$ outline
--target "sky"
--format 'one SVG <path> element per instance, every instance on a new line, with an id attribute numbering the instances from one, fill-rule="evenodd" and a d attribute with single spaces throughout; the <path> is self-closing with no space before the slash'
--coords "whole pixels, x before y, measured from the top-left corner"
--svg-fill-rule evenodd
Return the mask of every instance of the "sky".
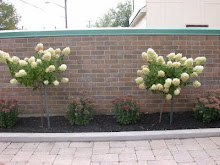
<path id="1" fill-rule="evenodd" d="M 64 6 L 64 0 L 3 0 L 4 2 L 8 2 L 14 5 L 18 14 L 22 17 L 18 25 L 18 29 L 31 30 L 41 30 L 43 29 L 48 30 L 61 29 L 65 29 L 65 9 L 59 6 Z M 88 27 L 89 21 L 94 24 L 98 18 L 103 16 L 111 8 L 115 8 L 119 2 L 124 2 L 127 0 L 67 0 L 67 5 L 68 25 L 68 29 L 82 29 Z M 51 3 L 45 3 L 46 1 Z"/>

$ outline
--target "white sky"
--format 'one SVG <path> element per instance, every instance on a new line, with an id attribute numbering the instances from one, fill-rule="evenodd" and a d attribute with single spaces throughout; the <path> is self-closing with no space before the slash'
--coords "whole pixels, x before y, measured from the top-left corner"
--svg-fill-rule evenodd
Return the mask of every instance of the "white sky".
<path id="1" fill-rule="evenodd" d="M 4 2 L 8 2 L 14 5 L 17 10 L 18 14 L 22 17 L 19 23 L 18 28 L 23 28 L 29 30 L 40 30 L 44 29 L 48 30 L 55 29 L 65 29 L 65 17 L 64 19 L 65 14 L 64 9 L 54 4 L 53 3 L 60 4 L 58 5 L 64 6 L 64 0 L 3 0 Z M 110 8 L 115 8 L 119 2 L 124 2 L 127 0 L 67 0 L 67 5 L 68 25 L 68 29 L 80 29 L 88 27 L 88 21 L 91 20 L 93 24 L 98 18 L 103 16 Z M 52 3 L 46 4 L 46 1 L 54 2 Z M 40 8 L 37 8 L 30 5 L 32 5 L 36 6 Z M 23 2 L 31 4 L 29 5 Z"/>

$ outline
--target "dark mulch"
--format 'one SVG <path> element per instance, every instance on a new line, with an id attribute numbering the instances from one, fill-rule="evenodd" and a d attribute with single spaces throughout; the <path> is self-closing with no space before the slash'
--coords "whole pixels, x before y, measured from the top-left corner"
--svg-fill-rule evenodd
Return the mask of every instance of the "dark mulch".
<path id="1" fill-rule="evenodd" d="M 133 131 L 140 131 L 161 130 L 165 130 L 188 129 L 211 128 L 220 128 L 220 122 L 218 121 L 210 123 L 203 123 L 194 119 L 191 112 L 186 112 L 182 113 L 174 113 L 174 120 L 172 125 L 169 124 L 169 113 L 163 113 L 162 120 L 160 124 L 158 123 L 159 117 L 159 113 L 141 115 L 140 121 L 136 124 L 126 125 L 122 125 L 116 122 L 113 116 L 101 115 L 96 115 L 89 125 L 85 126 L 71 126 L 66 118 L 62 116 L 52 117 L 50 118 L 51 122 L 51 127 L 49 130 L 47 127 L 46 119 L 44 119 L 45 124 L 43 129 L 41 126 L 41 119 L 36 117 L 24 118 L 19 118 L 15 126 L 11 128 L 0 128 L 0 132 L 33 132 L 44 133 L 48 132 L 59 133 L 82 132 L 110 132 Z"/>

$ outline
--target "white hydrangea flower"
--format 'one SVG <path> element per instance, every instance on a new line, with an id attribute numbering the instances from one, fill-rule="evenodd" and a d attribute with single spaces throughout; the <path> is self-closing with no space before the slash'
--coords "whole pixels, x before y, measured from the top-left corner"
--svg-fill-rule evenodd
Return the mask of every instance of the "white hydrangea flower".
<path id="1" fill-rule="evenodd" d="M 50 61 L 51 59 L 51 53 L 49 52 L 47 52 L 43 55 L 42 60 L 46 61 Z"/>
<path id="2" fill-rule="evenodd" d="M 172 97 L 172 95 L 171 94 L 167 94 L 166 96 L 166 100 L 170 100 Z"/>
<path id="3" fill-rule="evenodd" d="M 48 71 L 51 72 L 55 71 L 55 66 L 54 65 L 50 65 L 48 68 Z"/>
<path id="4" fill-rule="evenodd" d="M 165 80 L 165 85 L 169 87 L 170 87 L 172 83 L 172 79 L 168 78 Z"/>
<path id="5" fill-rule="evenodd" d="M 42 60 L 40 59 L 38 59 L 36 60 L 37 64 L 41 64 L 42 62 Z"/>
<path id="6" fill-rule="evenodd" d="M 173 62 L 173 66 L 176 68 L 179 68 L 181 65 L 181 63 L 179 62 Z"/>
<path id="7" fill-rule="evenodd" d="M 167 65 L 169 68 L 173 67 L 173 65 L 172 61 L 168 61 L 167 64 Z"/>
<path id="8" fill-rule="evenodd" d="M 142 52 L 142 59 L 144 60 L 148 60 L 148 57 L 146 52 Z"/>
<path id="9" fill-rule="evenodd" d="M 19 72 L 21 76 L 22 77 L 27 75 L 26 71 L 22 69 L 19 71 Z"/>
<path id="10" fill-rule="evenodd" d="M 168 93 L 169 92 L 169 88 L 165 88 L 164 87 L 163 92 Z"/>
<path id="11" fill-rule="evenodd" d="M 198 57 L 196 58 L 195 59 L 196 65 L 202 65 L 205 61 L 206 63 L 206 57 Z"/>
<path id="12" fill-rule="evenodd" d="M 18 64 L 20 60 L 17 56 L 13 56 L 11 59 L 13 64 Z"/>
<path id="13" fill-rule="evenodd" d="M 146 89 L 146 87 L 145 83 L 141 83 L 139 86 L 139 89 Z"/>
<path id="14" fill-rule="evenodd" d="M 42 50 L 43 50 L 43 44 L 42 43 L 38 43 L 35 48 L 36 51 L 38 52 Z"/>
<path id="15" fill-rule="evenodd" d="M 32 68 L 36 68 L 37 66 L 37 62 L 32 62 L 31 65 Z"/>
<path id="16" fill-rule="evenodd" d="M 54 49 L 50 47 L 48 50 L 49 53 L 50 51 L 51 56 L 55 56 L 55 50 Z"/>
<path id="17" fill-rule="evenodd" d="M 198 65 L 194 67 L 193 70 L 195 72 L 198 74 L 202 73 L 202 72 L 204 68 L 203 66 L 199 65 Z"/>
<path id="18" fill-rule="evenodd" d="M 52 83 L 56 86 L 58 86 L 59 85 L 59 81 L 56 80 Z"/>
<path id="19" fill-rule="evenodd" d="M 198 81 L 194 81 L 193 84 L 194 87 L 197 88 L 201 86 L 201 83 Z"/>
<path id="20" fill-rule="evenodd" d="M 179 53 L 176 55 L 175 56 L 174 58 L 178 61 L 181 61 L 182 55 L 181 53 Z"/>
<path id="21" fill-rule="evenodd" d="M 28 59 L 28 61 L 31 65 L 32 62 L 36 62 L 34 61 L 36 60 L 34 56 L 32 56 L 32 57 Z"/>
<path id="22" fill-rule="evenodd" d="M 0 51 L 0 55 L 1 59 L 2 57 L 5 52 L 1 50 Z"/>
<path id="23" fill-rule="evenodd" d="M 62 52 L 63 55 L 66 56 L 70 54 L 70 49 L 71 48 L 67 47 L 63 49 Z"/>
<path id="24" fill-rule="evenodd" d="M 186 65 L 188 67 L 192 67 L 193 65 L 193 59 L 192 58 L 188 58 L 184 63 L 184 65 Z"/>
<path id="25" fill-rule="evenodd" d="M 5 53 L 4 52 L 3 57 L 5 60 L 9 60 L 10 59 L 10 55 L 7 53 Z"/>
<path id="26" fill-rule="evenodd" d="M 55 49 L 55 54 L 60 54 L 61 53 L 61 49 L 60 48 L 56 48 L 58 49 Z"/>
<path id="27" fill-rule="evenodd" d="M 59 66 L 59 70 L 61 71 L 65 71 L 67 69 L 67 65 L 65 64 L 61 64 L 63 65 Z"/>
<path id="28" fill-rule="evenodd" d="M 164 88 L 162 84 L 158 84 L 156 86 L 158 87 L 156 87 L 159 91 L 163 91 Z"/>
<path id="29" fill-rule="evenodd" d="M 4 54 L 5 52 L 1 50 L 0 51 L 0 60 L 2 61 L 4 58 Z"/>
<path id="30" fill-rule="evenodd" d="M 157 90 L 158 89 L 157 85 L 153 84 L 151 87 L 151 90 Z"/>
<path id="31" fill-rule="evenodd" d="M 136 83 L 139 84 L 143 83 L 143 81 L 144 81 L 142 77 L 139 77 L 135 79 Z"/>
<path id="32" fill-rule="evenodd" d="M 171 53 L 167 55 L 167 57 L 169 60 L 173 60 L 175 56 L 175 53 Z"/>
<path id="33" fill-rule="evenodd" d="M 144 68 L 148 68 L 148 65 L 142 65 L 141 68 L 142 70 Z"/>
<path id="34" fill-rule="evenodd" d="M 170 87 L 170 85 L 168 84 L 164 84 L 164 88 L 169 89 Z"/>
<path id="35" fill-rule="evenodd" d="M 165 77 L 165 72 L 161 70 L 159 71 L 158 72 L 158 77 Z"/>
<path id="36" fill-rule="evenodd" d="M 15 73 L 15 76 L 18 77 L 22 77 L 27 75 L 26 71 L 22 69 L 20 70 L 18 71 L 20 72 Z"/>
<path id="37" fill-rule="evenodd" d="M 47 81 L 46 79 L 43 83 L 45 84 L 43 85 L 48 85 L 49 83 L 48 79 Z"/>
<path id="38" fill-rule="evenodd" d="M 56 55 L 53 57 L 58 58 L 60 57 L 60 54 L 54 54 Z"/>
<path id="39" fill-rule="evenodd" d="M 200 61 L 202 65 L 205 61 L 206 63 L 206 57 L 201 57 Z"/>
<path id="40" fill-rule="evenodd" d="M 68 78 L 62 78 L 61 81 L 62 83 L 66 83 L 70 81 L 69 80 Z"/>
<path id="41" fill-rule="evenodd" d="M 9 60 L 11 59 L 9 54 L 5 52 L 0 50 L 0 60 L 1 62 L 6 63 L 7 60 L 11 61 Z"/>
<path id="42" fill-rule="evenodd" d="M 18 84 L 18 81 L 15 79 L 11 79 L 10 82 L 13 86 L 14 85 Z"/>
<path id="43" fill-rule="evenodd" d="M 142 70 L 144 75 L 147 75 L 148 74 L 150 70 L 147 68 L 143 68 Z"/>
<path id="44" fill-rule="evenodd" d="M 183 65 L 187 59 L 187 57 L 182 57 L 180 60 L 180 61 Z"/>
<path id="45" fill-rule="evenodd" d="M 179 95 L 180 94 L 180 90 L 178 88 L 174 91 L 174 95 Z"/>
<path id="46" fill-rule="evenodd" d="M 176 78 L 175 77 L 172 81 L 172 84 L 175 86 L 179 86 L 180 84 L 180 79 Z"/>
<path id="47" fill-rule="evenodd" d="M 163 56 L 159 56 L 156 60 L 157 63 L 160 64 L 164 64 L 165 62 Z"/>
<path id="48" fill-rule="evenodd" d="M 39 50 L 38 53 L 40 55 L 42 55 L 44 51 L 43 50 Z"/>
<path id="49" fill-rule="evenodd" d="M 138 70 L 137 73 L 137 75 L 142 76 L 143 75 L 143 71 L 142 70 Z"/>
<path id="50" fill-rule="evenodd" d="M 19 65 L 22 66 L 26 66 L 28 63 L 24 60 L 19 60 Z"/>
<path id="51" fill-rule="evenodd" d="M 184 72 L 184 73 L 181 74 L 181 79 L 184 83 L 185 82 L 189 79 L 189 74 L 188 74 Z"/>
<path id="52" fill-rule="evenodd" d="M 16 74 L 15 72 L 15 77 L 21 77 L 18 71 Z"/>
<path id="53" fill-rule="evenodd" d="M 24 61 L 28 62 L 29 58 L 27 56 L 26 58 L 25 56 Z"/>
<path id="54" fill-rule="evenodd" d="M 196 72 L 192 72 L 194 73 L 190 74 L 190 78 L 194 78 L 198 77 L 198 74 Z"/>
<path id="55" fill-rule="evenodd" d="M 158 56 L 155 51 L 151 48 L 150 47 L 147 51 L 148 61 L 153 62 L 151 61 L 156 61 L 156 60 Z"/>
<path id="56" fill-rule="evenodd" d="M 55 50 L 55 58 L 59 58 L 60 56 L 61 51 L 59 47 L 58 49 Z"/>

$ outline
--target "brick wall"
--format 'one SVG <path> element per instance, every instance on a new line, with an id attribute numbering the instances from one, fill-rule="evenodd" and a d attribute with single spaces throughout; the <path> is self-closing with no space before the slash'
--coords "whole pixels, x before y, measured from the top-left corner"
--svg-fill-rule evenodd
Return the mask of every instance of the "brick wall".
<path id="1" fill-rule="evenodd" d="M 159 36 L 152 35 L 136 36 L 125 35 L 123 36 L 104 35 L 100 36 L 91 36 L 86 36 L 49 37 L 10 38 L 4 38 L 0 39 L 0 50 L 9 52 L 11 56 L 15 55 L 21 58 L 25 56 L 30 56 L 33 54 L 35 45 L 40 42 L 44 43 L 45 48 L 52 47 L 56 48 L 58 47 L 63 48 L 67 46 L 71 47 L 71 54 L 65 59 L 68 65 L 68 69 L 65 74 L 71 81 L 67 84 L 63 84 L 57 87 L 50 87 L 48 90 L 50 114 L 65 114 L 66 99 L 70 96 L 75 96 L 82 89 L 87 89 L 92 97 L 95 98 L 97 105 L 95 112 L 97 114 L 111 114 L 113 110 L 110 101 L 116 97 L 131 94 L 139 101 L 142 112 L 158 112 L 162 106 L 165 110 L 169 110 L 170 104 L 169 102 L 162 104 L 161 95 L 153 94 L 149 91 L 139 90 L 134 80 L 137 76 L 136 72 L 144 63 L 141 57 L 141 53 L 151 47 L 160 55 L 166 55 L 171 52 L 181 53 L 185 56 L 189 57 L 206 56 L 207 60 L 204 72 L 200 75 L 198 79 L 202 84 L 202 88 L 195 89 L 190 86 L 183 88 L 180 95 L 175 98 L 175 107 L 174 111 L 191 111 L 195 95 L 204 91 L 204 89 L 213 88 L 215 89 L 220 88 L 220 36 L 207 36 L 203 35 L 199 36 L 177 35 Z M 20 113 L 24 115 L 38 115 L 42 109 L 43 98 L 39 94 L 39 92 L 34 92 L 30 89 L 25 88 L 21 86 L 15 87 L 10 84 L 10 77 L 7 66 L 1 63 L 0 66 L 0 98 L 14 98 L 19 100 L 20 109 Z"/>

